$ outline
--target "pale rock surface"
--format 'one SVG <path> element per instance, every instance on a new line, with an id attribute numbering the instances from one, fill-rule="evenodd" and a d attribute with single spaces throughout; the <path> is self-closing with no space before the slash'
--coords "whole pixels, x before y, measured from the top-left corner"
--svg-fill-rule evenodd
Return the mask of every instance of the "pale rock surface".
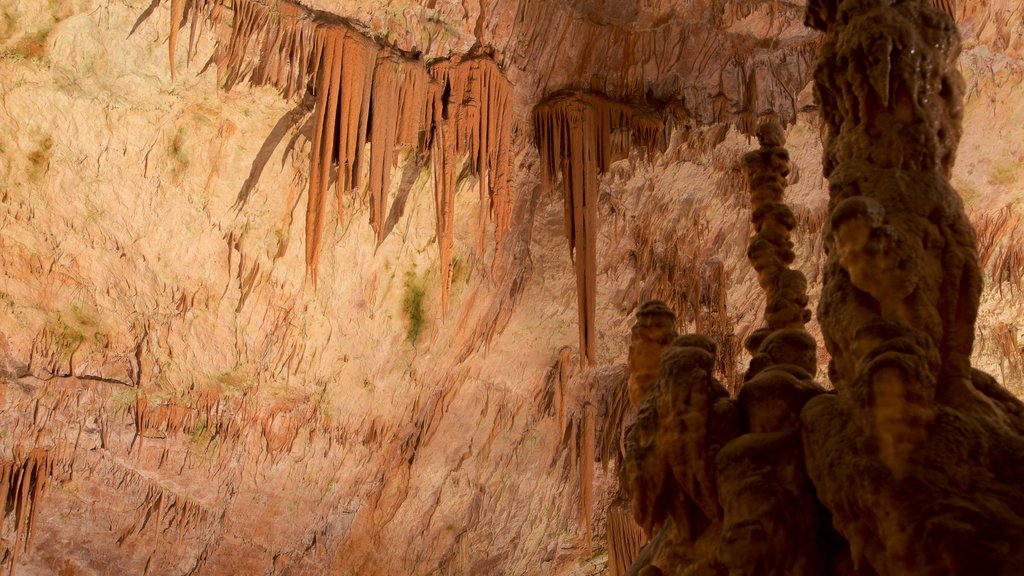
<path id="1" fill-rule="evenodd" d="M 800 24 L 804 6 L 791 4 L 651 2 L 452 2 L 311 2 L 310 6 L 340 15 L 377 40 L 433 58 L 466 53 L 480 40 L 512 82 L 518 134 L 514 143 L 512 225 L 497 249 L 490 239 L 481 250 L 476 178 L 456 180 L 449 313 L 442 314 L 433 178 L 420 157 L 402 150 L 389 184 L 384 240 L 378 246 L 363 191 L 343 195 L 345 219 L 326 218 L 316 290 L 306 274 L 304 219 L 312 143 L 291 127 L 302 110 L 270 87 L 220 89 L 214 68 L 200 74 L 218 31 L 203 29 L 190 65 L 181 29 L 172 82 L 168 58 L 171 6 L 138 0 L 45 2 L 0 1 L 0 461 L 10 487 L 0 553 L 21 574 L 388 574 L 599 574 L 607 567 L 604 513 L 617 485 L 613 442 L 600 442 L 589 459 L 576 452 L 590 438 L 623 438 L 610 423 L 615 391 L 626 386 L 627 334 L 639 303 L 659 297 L 679 315 L 678 330 L 707 332 L 718 346 L 714 377 L 735 393 L 742 381 L 743 341 L 759 324 L 763 301 L 745 257 L 749 215 L 737 161 L 750 142 L 727 122 L 751 132 L 758 117 L 773 109 L 787 122 L 795 258 L 813 302 L 821 291 L 821 230 L 826 218 L 819 129 L 806 92 L 818 37 Z M 566 255 L 562 202 L 537 192 L 542 168 L 527 133 L 531 108 L 543 97 L 562 89 L 596 89 L 666 109 L 664 149 L 645 159 L 637 152 L 611 165 L 599 181 L 594 363 L 579 369 L 575 270 Z M 952 181 L 980 223 L 1019 197 L 1024 118 L 1019 1 L 964 4 L 965 124 Z M 976 363 L 1020 386 L 1024 363 L 1007 344 L 1021 311 L 1020 276 L 1011 274 L 982 294 Z M 993 242 L 985 274 L 1003 274 L 1013 219 Z M 285 136 L 250 181 L 265 141 L 282 125 Z M 705 500 L 712 486 L 696 477 L 691 484 Z M 732 401 L 718 397 L 711 409 L 732 413 Z"/>

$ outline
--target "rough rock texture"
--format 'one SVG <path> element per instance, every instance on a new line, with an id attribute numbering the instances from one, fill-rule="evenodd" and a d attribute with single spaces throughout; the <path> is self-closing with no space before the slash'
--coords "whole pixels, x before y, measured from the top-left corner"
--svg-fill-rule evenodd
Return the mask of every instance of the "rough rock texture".
<path id="1" fill-rule="evenodd" d="M 855 566 L 865 561 L 881 574 L 1019 573 L 1024 567 L 1020 546 L 1024 533 L 1020 455 L 1024 453 L 1024 428 L 1019 401 L 1009 398 L 989 376 L 970 367 L 981 285 L 976 238 L 960 199 L 947 181 L 961 133 L 963 82 L 957 65 L 961 42 L 952 18 L 928 5 L 912 2 L 894 5 L 841 3 L 834 15 L 825 5 L 809 4 L 808 23 L 828 33 L 814 77 L 829 135 L 825 148 L 824 173 L 829 177 L 830 217 L 825 239 L 829 255 L 819 312 L 824 340 L 833 358 L 832 378 L 839 394 L 813 400 L 802 413 L 808 470 L 822 502 L 832 513 L 835 529 L 849 541 Z"/>
<path id="2" fill-rule="evenodd" d="M 835 392 L 826 394 L 814 381 L 816 340 L 804 330 L 807 278 L 786 268 L 795 258 L 789 238 L 796 216 L 781 202 L 789 167 L 782 129 L 768 123 L 757 130 L 761 149 L 743 157 L 756 230 L 747 253 L 767 298 L 765 325 L 746 340 L 752 358 L 737 402 L 743 425 L 723 447 L 703 432 L 714 429 L 706 373 L 678 365 L 710 367 L 693 349 L 664 351 L 659 386 L 651 389 L 628 437 L 623 480 L 633 500 L 635 517 L 653 537 L 630 573 L 713 574 L 1018 574 L 1023 568 L 1022 456 L 1024 452 L 1024 404 L 970 363 L 982 284 L 975 234 L 960 199 L 948 182 L 962 129 L 963 82 L 957 63 L 961 40 L 950 14 L 926 3 L 811 2 L 807 10 L 807 24 L 826 33 L 815 72 L 815 92 L 827 130 L 822 171 L 829 181 L 829 218 L 822 230 L 827 257 L 818 314 Z M 676 389 L 698 400 L 679 410 Z M 733 429 L 734 417 L 724 414 L 717 426 Z M 712 449 L 717 451 L 714 470 L 707 474 Z M 701 486 L 716 484 L 715 498 Z"/>
<path id="3" fill-rule="evenodd" d="M 790 157 L 787 197 L 795 222 L 789 240 L 812 301 L 821 293 L 822 233 L 828 216 L 820 171 L 821 127 L 809 83 L 821 35 L 803 26 L 803 5 L 769 2 L 384 0 L 0 1 L 0 466 L 8 494 L 0 540 L 0 560 L 17 574 L 600 574 L 620 560 L 610 547 L 643 557 L 629 504 L 616 500 L 625 426 L 636 418 L 629 397 L 628 334 L 641 303 L 657 298 L 677 313 L 676 333 L 705 333 L 717 349 L 712 377 L 736 397 L 749 357 L 742 344 L 762 337 L 763 293 L 746 259 L 751 211 L 739 160 L 770 111 L 783 123 Z M 1018 325 L 1024 310 L 1019 198 L 1024 119 L 1020 0 L 965 1 L 954 9 L 963 36 L 964 125 L 952 178 L 979 233 L 979 262 L 985 277 L 973 360 L 1017 390 L 1024 377 Z M 593 230 L 591 355 L 582 369 L 575 264 L 566 257 L 566 206 L 557 181 L 548 197 L 534 129 L 536 105 L 567 90 L 657 114 L 658 143 L 611 159 L 588 188 L 599 223 Z M 781 496 L 803 485 L 800 477 L 775 478 L 753 454 L 742 465 L 763 472 L 765 490 Z M 715 482 L 725 519 L 762 518 L 751 502 L 728 503 Z M 1016 405 L 1005 391 L 979 375 L 973 384 L 1009 412 Z M 322 64 L 328 35 L 345 65 L 315 77 Z M 711 493 L 704 475 L 669 474 L 699 495 Z M 825 544 L 852 567 L 846 539 L 826 529 Z M 687 402 L 670 404 L 677 424 L 690 417 Z M 735 400 L 711 403 L 736 421 Z M 310 277 L 306 246 L 317 253 L 316 275 Z M 624 130 L 611 131 L 613 149 L 627 143 Z M 991 447 L 992 471 L 1007 466 Z M 818 370 L 829 357 L 819 344 Z"/>
<path id="4" fill-rule="evenodd" d="M 804 275 L 787 267 L 795 260 L 789 232 L 795 227 L 795 216 L 782 199 L 790 168 L 783 129 L 772 121 L 757 128 L 760 149 L 745 155 L 742 162 L 750 196 L 754 231 L 747 253 L 758 283 L 767 295 L 764 316 L 767 327 L 754 332 L 745 343 L 752 357 L 736 400 L 711 376 L 717 347 L 710 339 L 697 335 L 680 336 L 662 354 L 659 384 L 647 391 L 635 424 L 628 431 L 622 481 L 633 501 L 635 518 L 652 538 L 648 555 L 638 557 L 630 573 L 652 568 L 667 573 L 710 574 L 825 574 L 825 559 L 815 535 L 819 532 L 818 505 L 804 466 L 798 415 L 806 402 L 824 390 L 812 380 L 817 369 L 816 342 L 802 327 L 810 318 Z M 661 303 L 647 303 L 638 314 L 638 326 L 646 310 L 661 310 Z"/>

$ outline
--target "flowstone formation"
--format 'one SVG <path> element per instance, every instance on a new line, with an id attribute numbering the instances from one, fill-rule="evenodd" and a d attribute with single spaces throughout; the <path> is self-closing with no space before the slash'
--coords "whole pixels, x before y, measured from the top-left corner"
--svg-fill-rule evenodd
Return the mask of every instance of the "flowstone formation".
<path id="1" fill-rule="evenodd" d="M 678 337 L 662 354 L 659 380 L 647 391 L 627 440 L 621 483 L 632 499 L 634 517 L 650 538 L 629 574 L 840 574 L 863 575 L 1016 574 L 1024 572 L 1024 406 L 991 377 L 969 365 L 981 285 L 975 236 L 960 199 L 948 181 L 961 128 L 963 82 L 957 69 L 960 40 L 951 17 L 929 4 L 849 1 L 808 5 L 807 23 L 826 33 L 815 75 L 815 89 L 828 132 L 823 169 L 829 180 L 829 219 L 823 232 L 827 259 L 818 316 L 830 360 L 828 374 L 835 390 L 827 393 L 815 381 L 817 343 L 803 328 L 809 317 L 805 278 L 791 268 L 793 214 L 781 201 L 789 168 L 782 129 L 769 123 L 757 130 L 761 148 L 743 158 L 756 231 L 747 253 L 766 296 L 765 325 L 744 343 L 753 357 L 736 400 L 729 399 L 711 375 L 715 350 L 703 336 Z"/>

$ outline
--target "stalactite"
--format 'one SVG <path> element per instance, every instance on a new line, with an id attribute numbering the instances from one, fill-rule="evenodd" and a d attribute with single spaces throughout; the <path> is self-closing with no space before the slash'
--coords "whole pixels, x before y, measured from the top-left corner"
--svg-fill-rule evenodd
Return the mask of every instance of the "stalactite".
<path id="1" fill-rule="evenodd" d="M 583 413 L 578 464 L 579 474 L 580 507 L 581 519 L 585 532 L 586 555 L 591 555 L 592 550 L 593 530 L 593 481 L 596 440 L 596 409 L 592 403 L 586 403 L 583 408 Z"/>
<path id="2" fill-rule="evenodd" d="M 13 459 L 0 462 L 0 506 L 4 506 L 4 517 L 9 509 L 15 512 L 14 529 L 14 540 L 10 550 L 10 561 L 9 574 L 13 576 L 20 552 L 30 552 L 34 527 L 40 502 L 48 486 L 55 462 L 49 449 L 35 448 L 23 455 L 18 447 L 15 451 Z"/>
<path id="3" fill-rule="evenodd" d="M 610 576 L 626 576 L 630 567 L 647 540 L 642 530 L 633 518 L 630 509 L 626 507 L 610 507 L 607 512 L 608 516 L 607 538 L 608 544 L 608 564 Z"/>
<path id="4" fill-rule="evenodd" d="M 325 209 L 332 165 L 338 165 L 337 197 L 339 221 L 342 217 L 343 194 L 358 186 L 359 170 L 363 148 L 368 138 L 368 126 L 372 81 L 377 55 L 377 46 L 363 37 L 342 27 L 320 27 L 317 31 L 315 48 L 320 60 L 316 63 L 317 95 L 315 107 L 316 124 L 314 131 L 306 225 L 306 265 L 314 284 L 317 279 L 322 236 L 326 220 Z"/>
<path id="5" fill-rule="evenodd" d="M 370 165 L 369 181 L 371 224 L 376 234 L 378 245 L 384 240 L 388 190 L 390 186 L 391 173 L 396 161 L 394 150 L 396 146 L 415 147 L 418 143 L 418 136 L 423 127 L 423 111 L 425 104 L 427 85 L 427 76 L 423 68 L 384 50 L 380 55 L 374 71 L 373 84 L 373 98 L 371 102 Z"/>
<path id="6" fill-rule="evenodd" d="M 461 159 L 468 156 L 470 172 L 479 178 L 480 208 L 476 248 L 482 255 L 488 228 L 493 218 L 496 245 L 511 224 L 513 115 L 510 83 L 494 61 L 482 57 L 458 58 L 429 66 L 393 48 L 382 48 L 365 36 L 336 21 L 320 21 L 315 13 L 293 2 L 276 2 L 273 9 L 255 0 L 231 0 L 234 19 L 228 39 L 219 39 L 214 57 L 222 84 L 228 89 L 241 82 L 274 86 L 288 99 L 300 94 L 309 81 L 315 88 L 313 147 L 311 155 L 306 222 L 306 270 L 316 283 L 332 168 L 338 166 L 337 199 L 340 219 L 343 195 L 359 187 L 363 147 L 370 141 L 369 177 L 370 221 L 378 244 L 384 241 L 390 173 L 395 164 L 395 147 L 420 146 L 431 153 L 435 187 L 436 221 L 442 281 L 442 308 L 447 310 L 453 247 L 455 179 Z M 218 19 L 227 0 L 192 0 L 191 56 L 197 21 Z M 172 69 L 177 30 L 173 25 L 170 45 Z M 184 12 L 187 0 L 175 0 L 174 8 Z"/>
<path id="7" fill-rule="evenodd" d="M 188 497 L 178 494 L 131 470 L 126 470 L 121 473 L 122 483 L 137 488 L 146 487 L 146 492 L 142 502 L 137 508 L 137 514 L 131 524 L 122 530 L 116 541 L 120 546 L 131 536 L 142 533 L 152 523 L 153 532 L 160 537 L 169 530 L 173 531 L 179 538 L 192 531 L 207 529 L 217 521 L 218 514 Z"/>
<path id="8" fill-rule="evenodd" d="M 607 169 L 613 161 L 612 131 L 629 130 L 635 138 L 629 144 L 646 148 L 648 154 L 653 151 L 661 135 L 662 122 L 656 114 L 597 95 L 588 93 L 561 92 L 537 105 L 534 111 L 535 136 L 541 159 L 541 189 L 549 194 L 557 177 L 561 174 L 565 218 L 564 225 L 576 271 L 580 357 L 581 364 L 596 359 L 596 243 L 598 222 L 599 174 Z"/>
<path id="9" fill-rule="evenodd" d="M 451 262 L 453 242 L 455 180 L 459 159 L 468 156 L 470 171 L 478 177 L 480 200 L 478 251 L 482 252 L 484 239 L 491 213 L 495 215 L 495 239 L 498 244 L 510 223 L 512 206 L 511 173 L 511 147 L 512 129 L 511 86 L 492 61 L 479 58 L 443 61 L 430 67 L 431 89 L 426 111 L 426 124 L 432 128 L 428 133 L 434 174 L 437 217 L 437 236 L 441 255 L 442 291 L 442 307 L 446 312 L 451 278 Z"/>
<path id="10" fill-rule="evenodd" d="M 186 0 L 171 0 L 171 27 L 168 45 L 169 45 L 170 72 L 172 83 L 175 78 L 175 50 L 177 38 L 180 29 L 186 6 Z"/>

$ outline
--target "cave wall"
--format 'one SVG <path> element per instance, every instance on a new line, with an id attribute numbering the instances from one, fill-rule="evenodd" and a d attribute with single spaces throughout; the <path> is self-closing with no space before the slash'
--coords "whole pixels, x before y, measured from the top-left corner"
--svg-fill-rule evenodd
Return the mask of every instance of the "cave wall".
<path id="1" fill-rule="evenodd" d="M 287 99 L 270 86 L 223 88 L 205 62 L 215 51 L 216 28 L 201 29 L 191 65 L 180 33 L 173 81 L 167 56 L 172 5 L 137 1 L 34 4 L 0 0 L 0 67 L 0 368 L 3 380 L 3 464 L 13 504 L 4 524 L 5 558 L 24 574 L 103 574 L 115 569 L 165 574 L 254 572 L 305 573 L 599 573 L 605 562 L 604 504 L 614 483 L 610 440 L 588 448 L 587 439 L 612 428 L 612 392 L 625 381 L 626 335 L 638 303 L 660 297 L 680 313 L 680 328 L 714 332 L 724 350 L 717 372 L 728 387 L 746 358 L 737 340 L 757 327 L 761 297 L 745 261 L 748 216 L 738 162 L 754 119 L 773 108 L 786 120 L 792 161 L 789 200 L 797 215 L 796 264 L 809 278 L 812 301 L 820 289 L 820 233 L 825 209 L 819 124 L 807 87 L 815 37 L 799 24 L 803 7 L 768 3 L 579 3 L 569 10 L 556 3 L 311 3 L 340 16 L 372 41 L 429 58 L 469 53 L 478 39 L 511 82 L 518 131 L 513 143 L 511 225 L 498 246 L 481 238 L 479 181 L 457 163 L 450 268 L 441 262 L 430 159 L 402 150 L 390 178 L 382 242 L 373 228 L 365 188 L 341 196 L 344 220 L 327 210 L 315 290 L 307 272 L 304 216 L 313 142 L 290 128 L 254 180 L 253 171 L 269 137 L 300 115 L 301 97 Z M 1024 115 L 1020 31 L 1008 2 L 964 5 L 965 129 L 952 179 L 976 221 L 989 227 L 988 285 L 982 301 L 975 362 L 1018 388 L 1024 371 L 1016 329 L 1022 303 L 1011 240 L 1018 231 Z M 638 150 L 610 165 L 598 181 L 593 362 L 580 370 L 575 271 L 567 253 L 562 200 L 540 192 L 541 164 L 531 133 L 530 111 L 540 99 L 564 88 L 591 89 L 658 108 L 665 122 L 664 149 L 647 158 Z M 447 313 L 442 306 L 443 273 L 451 273 Z"/>

